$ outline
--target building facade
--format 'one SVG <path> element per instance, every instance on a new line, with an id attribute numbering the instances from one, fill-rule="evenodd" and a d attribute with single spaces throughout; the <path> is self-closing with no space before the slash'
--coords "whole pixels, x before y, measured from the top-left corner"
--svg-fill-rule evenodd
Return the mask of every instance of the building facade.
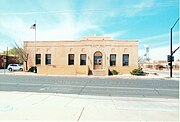
<path id="1" fill-rule="evenodd" d="M 10 64 L 18 64 L 19 62 L 19 57 L 14 55 L 6 55 L 2 53 L 1 55 L 0 53 L 0 69 L 8 68 L 6 67 Z M 5 59 L 5 63 L 4 61 Z"/>
<path id="2" fill-rule="evenodd" d="M 78 41 L 35 41 L 37 42 L 31 41 L 24 41 L 24 48 L 28 55 L 28 67 L 35 66 L 37 67 L 37 73 L 41 74 L 64 75 L 108 75 L 110 71 L 115 70 L 122 74 L 127 73 L 138 67 L 138 41 L 127 41 L 113 40 L 109 37 L 95 36 L 85 37 Z"/>

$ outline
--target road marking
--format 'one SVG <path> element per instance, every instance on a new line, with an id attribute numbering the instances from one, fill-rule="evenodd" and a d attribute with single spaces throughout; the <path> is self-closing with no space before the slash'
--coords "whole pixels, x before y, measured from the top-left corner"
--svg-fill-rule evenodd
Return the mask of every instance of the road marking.
<path id="1" fill-rule="evenodd" d="M 41 88 L 40 91 L 43 90 L 47 89 L 46 88 L 45 86 L 45 88 Z"/>
<path id="2" fill-rule="evenodd" d="M 41 91 L 48 90 L 50 88 L 48 87 L 44 87 L 39 89 Z"/>

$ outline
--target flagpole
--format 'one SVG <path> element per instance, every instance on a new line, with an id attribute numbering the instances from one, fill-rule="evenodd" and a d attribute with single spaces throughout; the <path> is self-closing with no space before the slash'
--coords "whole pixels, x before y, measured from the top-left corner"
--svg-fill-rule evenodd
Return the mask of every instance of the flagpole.
<path id="1" fill-rule="evenodd" d="M 35 22 L 35 35 L 34 48 L 34 60 L 35 58 L 34 63 L 34 73 L 37 71 L 35 70 L 36 64 L 36 19 Z"/>

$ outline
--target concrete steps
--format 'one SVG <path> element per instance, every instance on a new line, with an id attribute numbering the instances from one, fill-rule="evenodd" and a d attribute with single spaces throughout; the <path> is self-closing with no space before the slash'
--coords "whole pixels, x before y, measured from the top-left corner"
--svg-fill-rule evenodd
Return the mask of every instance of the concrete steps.
<path id="1" fill-rule="evenodd" d="M 106 76 L 106 70 L 102 69 L 97 69 L 99 70 L 93 70 L 92 73 L 93 76 Z"/>

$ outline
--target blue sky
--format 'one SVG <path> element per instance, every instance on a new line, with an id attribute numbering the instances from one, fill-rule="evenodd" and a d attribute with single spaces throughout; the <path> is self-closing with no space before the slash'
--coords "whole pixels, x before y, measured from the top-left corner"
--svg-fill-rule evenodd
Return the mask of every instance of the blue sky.
<path id="1" fill-rule="evenodd" d="M 21 43 L 25 40 L 34 40 L 34 32 L 30 28 L 36 19 L 37 27 L 37 40 L 43 40 L 47 41 L 52 40 L 78 40 L 85 36 L 97 35 L 98 36 L 110 36 L 114 39 L 121 40 L 139 40 L 139 56 L 143 56 L 145 52 L 145 44 L 150 48 L 150 56 L 151 60 L 162 59 L 166 60 L 167 55 L 169 52 L 170 29 L 173 25 L 179 16 L 179 0 L 0 0 L 0 53 L 8 47 L 10 48 L 13 47 L 13 42 L 15 41 Z M 173 28 L 173 49 L 177 48 L 179 44 L 179 23 Z M 177 52 L 174 59 L 178 58 Z"/>

